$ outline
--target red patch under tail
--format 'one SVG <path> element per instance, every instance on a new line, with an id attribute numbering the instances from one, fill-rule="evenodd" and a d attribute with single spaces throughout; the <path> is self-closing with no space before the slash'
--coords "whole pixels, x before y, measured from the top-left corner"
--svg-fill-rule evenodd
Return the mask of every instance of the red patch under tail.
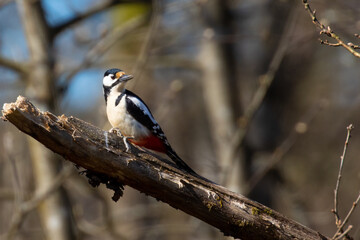
<path id="1" fill-rule="evenodd" d="M 140 139 L 141 140 L 128 139 L 128 141 L 132 143 L 141 147 L 145 147 L 145 148 L 159 152 L 166 153 L 167 151 L 166 147 L 162 141 L 160 139 L 153 135 L 150 135 L 150 136 Z"/>

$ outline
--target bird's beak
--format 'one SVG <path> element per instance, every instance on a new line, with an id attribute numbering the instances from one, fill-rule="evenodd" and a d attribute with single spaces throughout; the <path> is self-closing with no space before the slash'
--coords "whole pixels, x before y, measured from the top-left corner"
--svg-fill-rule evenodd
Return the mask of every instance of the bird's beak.
<path id="1" fill-rule="evenodd" d="M 132 75 L 127 75 L 126 74 L 122 75 L 119 79 L 121 82 L 125 82 L 130 80 L 134 78 L 133 77 Z"/>

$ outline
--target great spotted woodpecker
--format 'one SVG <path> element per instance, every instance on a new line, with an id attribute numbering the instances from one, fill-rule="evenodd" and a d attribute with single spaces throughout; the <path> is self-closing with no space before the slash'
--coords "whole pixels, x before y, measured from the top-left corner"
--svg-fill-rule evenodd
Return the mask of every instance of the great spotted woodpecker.
<path id="1" fill-rule="evenodd" d="M 126 82 L 132 79 L 133 75 L 126 75 L 125 72 L 119 69 L 110 69 L 105 72 L 103 80 L 103 89 L 106 105 L 106 110 L 108 119 L 113 128 L 119 131 L 124 140 L 128 152 L 129 149 L 129 142 L 138 146 L 166 154 L 172 159 L 179 168 L 193 174 L 196 174 L 176 153 L 172 148 L 159 124 L 157 123 L 148 107 L 140 97 L 125 88 Z"/>

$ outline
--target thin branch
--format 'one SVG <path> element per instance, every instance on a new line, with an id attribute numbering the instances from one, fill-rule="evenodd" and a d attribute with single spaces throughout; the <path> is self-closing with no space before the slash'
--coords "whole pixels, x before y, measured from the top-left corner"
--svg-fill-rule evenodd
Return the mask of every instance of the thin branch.
<path id="1" fill-rule="evenodd" d="M 353 43 L 350 42 L 346 44 L 348 45 L 348 46 L 354 49 L 360 49 L 360 46 L 358 45 L 353 44 Z"/>
<path id="2" fill-rule="evenodd" d="M 349 142 L 349 140 L 351 136 L 351 132 L 354 127 L 351 123 L 348 127 L 347 125 L 347 134 L 343 150 L 343 152 L 340 158 L 340 165 L 337 179 L 336 186 L 334 192 L 334 208 L 332 212 L 334 213 L 335 217 L 335 222 L 338 228 L 340 227 L 341 222 L 338 210 L 338 196 L 339 188 L 342 176 L 342 172 L 344 161 L 346 154 L 347 149 Z M 342 231 L 342 228 L 338 230 Z"/>
<path id="3" fill-rule="evenodd" d="M 345 226 L 353 213 L 360 200 L 360 192 L 355 202 L 353 202 L 352 206 L 347 215 L 341 224 L 338 228 L 337 232 L 334 234 L 333 239 L 340 239 L 337 235 L 342 231 L 343 231 L 344 226 Z M 344 235 L 345 231 L 344 233 L 341 235 Z"/>
<path id="4" fill-rule="evenodd" d="M 327 41 L 329 40 L 325 40 L 319 39 L 320 43 L 321 44 L 330 46 L 335 47 L 340 47 L 343 46 L 339 43 L 331 43 Z"/>
<path id="5" fill-rule="evenodd" d="M 26 75 L 28 72 L 29 68 L 27 67 L 27 63 L 19 62 L 8 59 L 9 58 L 0 57 L 0 65 L 4 67 L 8 68 L 22 75 Z"/>
<path id="6" fill-rule="evenodd" d="M 337 42 L 335 43 L 330 43 L 326 41 L 320 40 L 320 43 L 330 46 L 335 46 L 333 47 L 341 46 L 343 47 L 352 54 L 356 57 L 360 58 L 360 53 L 354 50 L 358 48 L 358 46 L 350 42 L 346 43 L 335 33 L 333 31 L 330 27 L 331 26 L 326 26 L 321 23 L 317 18 L 316 15 L 316 11 L 312 9 L 307 0 L 303 0 L 303 2 L 305 9 L 309 14 L 311 18 L 313 23 L 320 29 L 320 35 L 323 34 L 335 40 Z"/>
<path id="7" fill-rule="evenodd" d="M 48 112 L 43 113 L 36 108 L 29 101 L 22 97 L 18 97 L 16 103 L 4 104 L 3 111 L 3 118 L 9 121 L 22 131 L 36 139 L 53 151 L 61 155 L 66 159 L 94 173 L 103 175 L 129 186 L 166 203 L 179 210 L 198 218 L 219 229 L 225 234 L 236 238 L 247 239 L 328 239 L 319 233 L 283 216 L 275 211 L 232 192 L 223 187 L 203 178 L 187 174 L 156 156 L 135 149 L 130 153 L 125 152 L 125 147 L 122 140 L 115 134 L 106 132 L 76 118 L 63 116 L 57 117 Z"/>
<path id="8" fill-rule="evenodd" d="M 133 74 L 134 72 L 135 79 L 140 79 L 143 71 L 146 67 L 150 54 L 150 51 L 154 41 L 161 20 L 162 8 L 162 1 L 160 0 L 154 0 L 153 3 L 153 7 L 151 21 L 150 26 L 147 33 L 139 54 L 132 70 Z M 135 84 L 138 82 L 136 80 Z"/>
<path id="9" fill-rule="evenodd" d="M 338 210 L 338 196 L 339 188 L 342 176 L 342 171 L 346 154 L 347 149 L 351 135 L 351 132 L 354 127 L 351 123 L 347 128 L 347 134 L 346 138 L 342 155 L 340 158 L 340 164 L 338 176 L 335 189 L 334 192 L 334 209 L 331 211 L 334 213 L 335 217 L 335 222 L 337 226 L 337 230 L 332 239 L 337 240 L 337 239 L 341 239 L 343 237 L 349 238 L 348 233 L 351 229 L 352 228 L 351 224 L 344 232 L 344 228 L 354 211 L 360 200 L 360 193 L 359 193 L 357 198 L 343 221 L 341 221 Z"/>
<path id="10" fill-rule="evenodd" d="M 232 143 L 232 150 L 230 159 L 236 159 L 236 155 L 239 149 L 242 144 L 248 129 L 249 124 L 260 107 L 271 85 L 275 78 L 276 73 L 278 70 L 285 56 L 291 41 L 290 40 L 296 23 L 297 15 L 294 7 L 289 14 L 285 28 L 273 57 L 269 65 L 267 72 L 263 75 L 259 77 L 259 86 L 256 90 L 251 100 L 239 121 L 239 127 L 233 136 Z M 230 167 L 234 164 L 230 164 L 229 167 Z M 225 178 L 224 182 L 228 181 Z M 228 169 L 226 172 L 230 171 Z"/>
<path id="11" fill-rule="evenodd" d="M 87 18 L 106 10 L 116 5 L 121 3 L 136 2 L 147 2 L 145 1 L 126 1 L 112 0 L 110 1 L 101 1 L 101 4 L 96 5 L 95 7 L 91 9 L 87 12 L 77 16 L 75 18 L 71 19 L 68 21 L 51 29 L 52 31 L 53 37 L 60 33 L 64 30 L 82 21 Z"/>
<path id="12" fill-rule="evenodd" d="M 103 11 L 113 6 L 119 2 L 115 0 L 111 0 L 113 1 L 102 1 L 102 3 L 91 9 L 85 13 L 84 13 L 73 18 L 66 22 L 54 27 L 51 29 L 53 36 L 55 36 L 60 33 L 64 30 L 82 21 L 87 18 Z"/>
<path id="13" fill-rule="evenodd" d="M 148 19 L 148 15 L 146 14 L 128 21 L 115 29 L 105 37 L 99 40 L 93 48 L 89 50 L 88 54 L 85 57 L 81 64 L 70 72 L 65 81 L 65 85 L 68 85 L 73 77 L 80 71 L 85 68 L 90 66 L 100 59 L 110 48 L 112 46 L 120 39 L 141 26 L 146 23 Z"/>
<path id="14" fill-rule="evenodd" d="M 289 135 L 272 154 L 269 160 L 264 168 L 262 168 L 253 174 L 248 182 L 248 186 L 245 188 L 244 195 L 248 195 L 259 182 L 265 177 L 267 173 L 277 165 L 283 159 L 285 155 L 293 146 L 297 140 L 300 135 L 306 133 L 307 129 L 311 122 L 319 112 L 324 106 L 324 101 L 320 102 L 313 107 L 303 116 L 301 120 L 296 123 L 292 131 Z"/>
<path id="15" fill-rule="evenodd" d="M 319 38 L 320 44 L 327 45 L 333 47 L 341 47 L 342 45 L 343 44 L 337 43 L 331 43 L 327 41 L 329 40 L 324 40 L 320 39 Z M 358 45 L 357 45 L 354 44 L 350 42 L 346 44 L 348 45 L 348 46 L 354 49 L 360 49 L 360 46 Z"/>
<path id="16" fill-rule="evenodd" d="M 347 229 L 340 235 L 335 238 L 332 239 L 337 240 L 339 240 L 343 238 L 344 237 L 346 237 L 349 232 L 353 227 L 352 225 L 349 225 Z"/>

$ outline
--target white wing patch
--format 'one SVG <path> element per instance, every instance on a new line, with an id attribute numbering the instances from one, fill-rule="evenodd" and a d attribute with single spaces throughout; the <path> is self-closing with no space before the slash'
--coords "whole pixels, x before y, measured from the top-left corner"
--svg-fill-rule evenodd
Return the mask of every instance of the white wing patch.
<path id="1" fill-rule="evenodd" d="M 130 105 L 126 107 L 127 110 L 139 123 L 147 129 L 154 135 L 161 139 L 164 143 L 164 144 L 168 146 L 169 145 L 167 140 L 161 128 L 152 115 L 150 111 L 144 102 L 137 96 L 131 92 L 127 90 L 125 91 L 126 97 L 126 102 Z"/>
<path id="2" fill-rule="evenodd" d="M 160 128 L 158 124 L 154 118 L 149 110 L 144 103 L 137 98 L 131 96 L 127 96 L 140 110 L 141 108 L 141 110 L 145 115 L 149 116 L 149 117 L 151 120 L 155 125 L 153 127 L 154 130 Z"/>

